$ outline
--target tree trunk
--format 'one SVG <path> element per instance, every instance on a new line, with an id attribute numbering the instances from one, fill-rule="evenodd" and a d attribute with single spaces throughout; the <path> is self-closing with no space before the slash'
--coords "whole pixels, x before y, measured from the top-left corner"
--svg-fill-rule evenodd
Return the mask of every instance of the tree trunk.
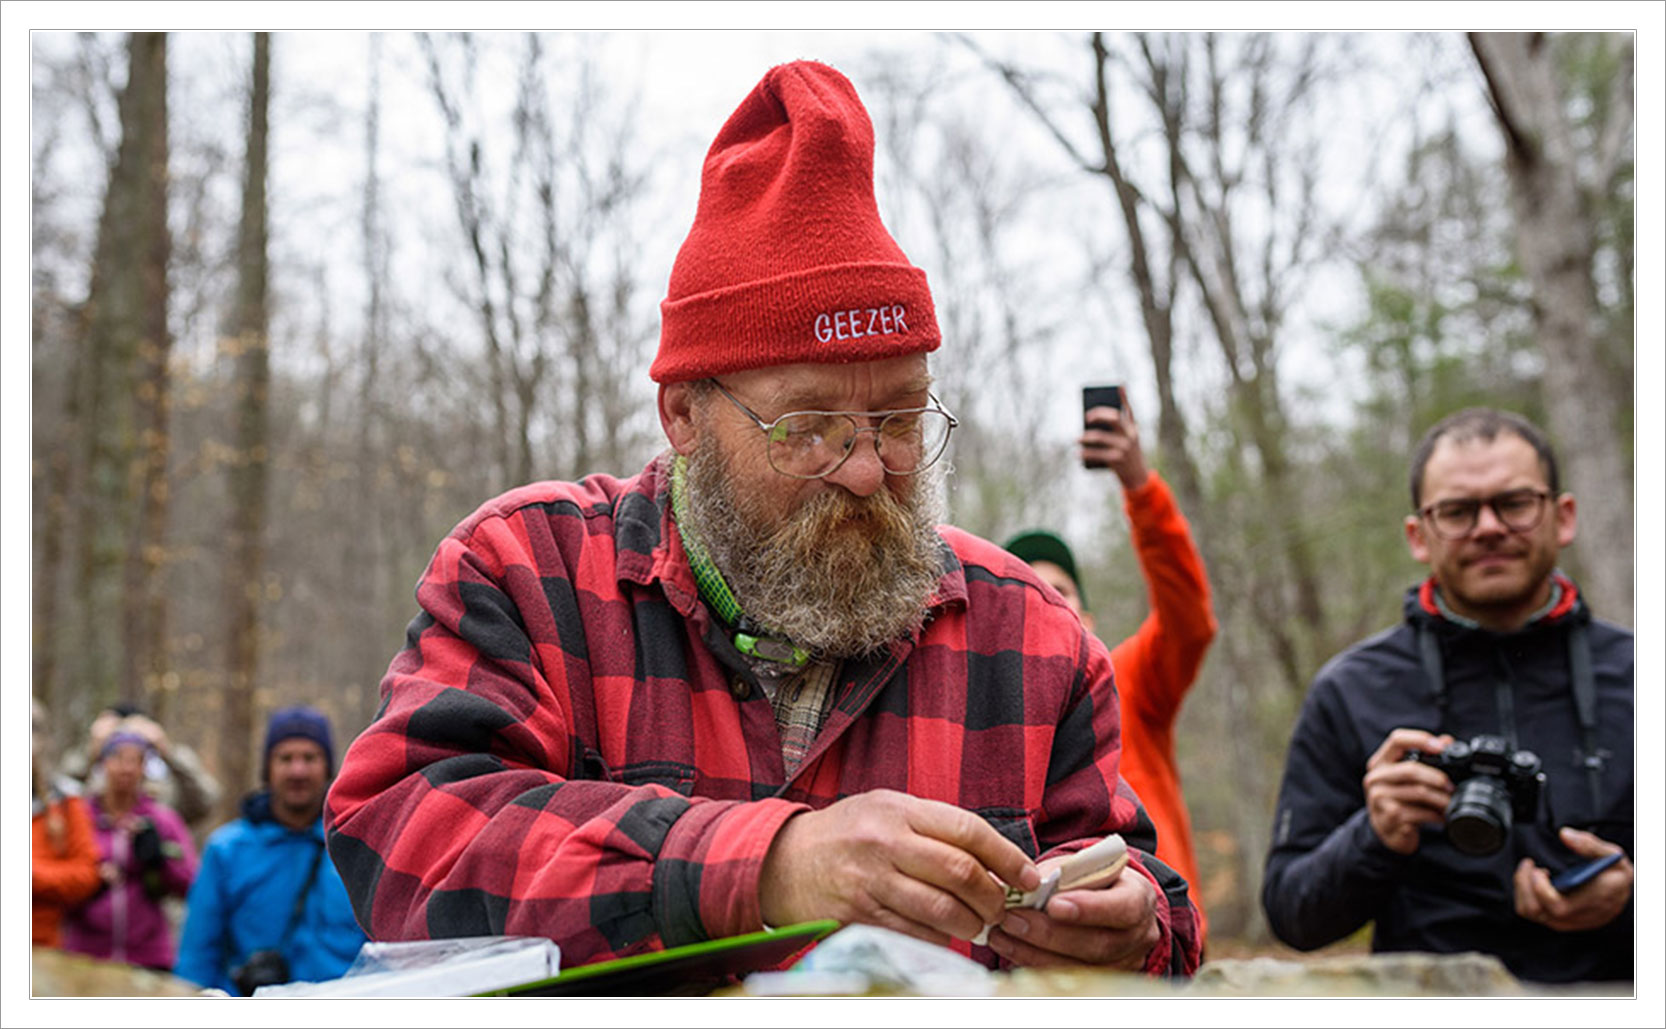
<path id="1" fill-rule="evenodd" d="M 379 401 L 380 357 L 390 342 L 384 293 L 388 284 L 388 242 L 383 213 L 382 186 L 379 170 L 381 75 L 381 35 L 369 36 L 370 81 L 365 126 L 366 177 L 363 197 L 362 230 L 366 281 L 368 292 L 358 394 L 356 455 L 359 483 L 375 483 L 386 456 L 381 452 L 383 419 Z M 373 639 L 394 594 L 388 585 L 394 573 L 387 521 L 379 512 L 365 520 L 363 544 L 369 568 L 356 578 L 364 590 L 357 615 L 363 619 L 365 638 Z M 351 674 L 356 689 L 351 710 L 356 725 L 369 724 L 379 700 L 379 674 L 365 682 L 358 674 Z M 363 666 L 368 674 L 373 672 L 373 665 L 367 660 Z"/>
<path id="2" fill-rule="evenodd" d="M 1158 286 L 1138 215 L 1139 194 L 1124 173 L 1111 130 L 1107 67 L 1110 55 L 1101 32 L 1090 37 L 1095 63 L 1095 88 L 1092 112 L 1104 159 L 1103 172 L 1112 182 L 1130 244 L 1130 275 L 1137 290 L 1156 381 L 1159 402 L 1158 447 L 1163 466 L 1183 507 L 1197 521 L 1207 517 L 1199 473 L 1186 442 L 1190 435 L 1174 391 L 1173 307 L 1177 291 L 1179 258 L 1185 244 L 1179 219 L 1178 196 L 1172 194 L 1175 168 L 1171 162 L 1169 179 L 1174 206 L 1161 213 L 1170 231 L 1169 259 L 1163 287 Z M 1184 83 L 1154 74 L 1152 86 L 1164 123 L 1178 128 L 1178 113 L 1184 104 Z"/>
<path id="3" fill-rule="evenodd" d="M 238 239 L 238 280 L 234 323 L 235 403 L 234 457 L 229 468 L 230 523 L 228 536 L 227 593 L 229 616 L 227 678 L 219 752 L 228 812 L 235 808 L 240 791 L 257 778 L 251 760 L 255 739 L 255 695 L 260 659 L 260 610 L 264 593 L 266 510 L 270 442 L 268 408 L 270 375 L 267 302 L 267 118 L 270 56 L 269 34 L 255 32 L 242 215 Z"/>
<path id="4" fill-rule="evenodd" d="M 64 545 L 72 512 L 70 498 L 74 471 L 69 450 L 81 420 L 76 415 L 76 394 L 82 359 L 82 340 L 72 338 L 66 341 L 71 351 L 65 389 L 65 424 L 43 441 L 37 428 L 34 479 L 40 513 L 33 574 L 32 619 L 32 693 L 48 710 L 63 713 L 54 700 L 58 682 L 63 587 Z M 32 328 L 36 341 L 43 337 L 39 317 Z"/>
<path id="5" fill-rule="evenodd" d="M 138 496 L 137 521 L 127 557 L 124 623 L 131 665 L 126 691 L 142 699 L 158 719 L 165 719 L 176 679 L 172 673 L 168 644 L 168 599 L 164 581 L 169 483 L 172 342 L 168 322 L 171 239 L 167 222 L 169 185 L 165 58 L 165 35 L 159 35 L 155 53 L 156 95 L 146 110 L 149 160 L 144 181 L 146 216 L 143 250 L 137 255 L 143 296 L 140 352 L 136 376 L 140 434 L 137 454 Z"/>
<path id="6" fill-rule="evenodd" d="M 1195 521 L 1207 518 L 1198 469 L 1187 442 L 1190 435 L 1174 391 L 1173 360 L 1173 314 L 1178 276 L 1178 257 L 1184 242 L 1177 209 L 1165 210 L 1127 178 L 1111 124 L 1111 102 L 1108 71 L 1112 58 L 1103 33 L 1095 32 L 1088 37 L 1093 60 L 1093 89 L 1089 103 L 1100 155 L 1092 159 L 1075 145 L 1031 90 L 1030 76 L 1016 67 L 997 62 L 966 36 L 960 39 L 1012 88 L 1016 97 L 1032 112 L 1074 162 L 1085 171 L 1107 178 L 1117 201 L 1129 245 L 1129 277 L 1139 299 L 1141 317 L 1154 370 L 1159 402 L 1157 433 L 1159 465 L 1175 490 L 1180 504 Z M 1139 216 L 1142 202 L 1151 205 L 1170 232 L 1166 273 L 1160 273 L 1152 261 L 1153 250 Z M 1165 120 L 1184 105 L 1183 82 L 1171 83 L 1178 92 L 1171 94 L 1165 81 L 1154 84 L 1161 100 Z M 1206 533 L 1203 548 L 1209 550 Z"/>
<path id="7" fill-rule="evenodd" d="M 137 703 L 143 697 L 144 675 L 165 661 L 158 636 L 162 623 L 149 606 L 162 601 L 154 583 L 158 570 L 166 486 L 155 479 L 158 459 L 166 467 L 167 360 L 168 166 L 165 33 L 138 33 L 128 37 L 129 77 L 118 102 L 122 133 L 106 192 L 83 322 L 85 331 L 72 380 L 72 409 L 84 417 L 80 449 L 85 476 L 77 518 L 76 619 L 85 629 L 70 672 L 96 708 L 117 698 Z"/>
<path id="8" fill-rule="evenodd" d="M 1222 69 L 1213 33 L 1201 37 L 1205 67 L 1206 114 L 1195 127 L 1183 123 L 1186 95 L 1167 84 L 1171 78 L 1185 79 L 1186 63 L 1159 57 L 1145 35 L 1138 36 L 1152 96 L 1161 114 L 1173 200 L 1169 208 L 1174 249 L 1189 270 L 1209 316 L 1231 382 L 1232 422 L 1241 447 L 1251 448 L 1260 465 L 1259 490 L 1272 503 L 1286 504 L 1278 529 L 1282 586 L 1263 626 L 1291 693 L 1300 694 L 1306 687 L 1306 673 L 1332 649 L 1310 537 L 1299 505 L 1289 504 L 1302 490 L 1288 457 L 1289 431 L 1278 380 L 1278 327 L 1285 313 L 1278 282 L 1298 265 L 1313 178 L 1302 176 L 1307 186 L 1292 197 L 1281 197 L 1273 190 L 1276 176 L 1269 174 L 1261 186 L 1267 210 L 1289 210 L 1297 226 L 1295 239 L 1283 248 L 1273 226 L 1262 231 L 1262 262 L 1240 261 L 1239 249 L 1255 236 L 1242 230 L 1236 193 L 1247 182 L 1246 167 L 1256 161 L 1272 161 L 1280 142 L 1264 138 L 1256 128 L 1301 98 L 1296 85 L 1283 97 L 1273 88 L 1265 51 L 1256 36 L 1244 44 L 1250 55 L 1240 68 Z M 1248 76 L 1254 84 L 1244 120 L 1251 128 L 1239 154 L 1234 152 L 1223 99 L 1231 76 Z M 1201 171 L 1193 168 L 1186 156 L 1188 135 L 1202 147 Z M 1299 65 L 1294 83 L 1307 82 L 1310 70 Z"/>
<path id="9" fill-rule="evenodd" d="M 1544 400 L 1566 487 L 1581 500 L 1583 589 L 1598 615 L 1627 626 L 1633 623 L 1633 494 L 1612 415 L 1627 399 L 1613 397 L 1592 327 L 1598 307 L 1592 277 L 1594 238 L 1592 218 L 1560 89 L 1553 41 L 1542 33 L 1471 33 L 1469 39 L 1487 83 L 1492 106 L 1504 138 L 1517 236 L 1517 256 L 1531 285 L 1537 332 L 1545 361 Z"/>

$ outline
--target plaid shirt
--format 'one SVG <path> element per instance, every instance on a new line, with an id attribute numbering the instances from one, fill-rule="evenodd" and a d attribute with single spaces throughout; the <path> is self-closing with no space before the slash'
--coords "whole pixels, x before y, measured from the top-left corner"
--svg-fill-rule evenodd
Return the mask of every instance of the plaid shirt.
<path id="1" fill-rule="evenodd" d="M 330 848 L 368 935 L 381 941 L 495 934 L 548 935 L 572 965 L 760 929 L 759 870 L 774 835 L 792 814 L 885 787 L 975 811 L 1034 858 L 1073 851 L 1118 831 L 1136 852 L 1132 868 L 1157 883 L 1161 938 L 1146 967 L 1154 974 L 1191 974 L 1198 962 L 1198 936 L 1184 881 L 1152 857 L 1152 825 L 1119 775 L 1118 709 L 1107 650 L 1019 560 L 986 541 L 944 526 L 944 569 L 924 629 L 872 658 L 840 662 L 826 721 L 794 774 L 787 776 L 773 707 L 698 592 L 672 519 L 667 463 L 659 459 L 630 481 L 603 476 L 527 485 L 486 503 L 443 540 L 416 590 L 420 610 L 382 685 L 382 709 L 346 752 L 325 806 Z M 994 951 L 959 943 L 959 949 L 995 967 Z"/>

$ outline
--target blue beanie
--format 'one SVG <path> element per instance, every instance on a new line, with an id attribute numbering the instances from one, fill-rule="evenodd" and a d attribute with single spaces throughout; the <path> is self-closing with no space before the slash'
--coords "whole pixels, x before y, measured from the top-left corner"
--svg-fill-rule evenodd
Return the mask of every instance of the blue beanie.
<path id="1" fill-rule="evenodd" d="M 269 719 L 262 762 L 262 781 L 268 777 L 271 754 L 276 745 L 284 740 L 292 738 L 304 738 L 319 744 L 324 751 L 328 776 L 333 776 L 333 746 L 331 728 L 326 716 L 314 708 L 303 706 L 294 706 L 274 711 Z"/>

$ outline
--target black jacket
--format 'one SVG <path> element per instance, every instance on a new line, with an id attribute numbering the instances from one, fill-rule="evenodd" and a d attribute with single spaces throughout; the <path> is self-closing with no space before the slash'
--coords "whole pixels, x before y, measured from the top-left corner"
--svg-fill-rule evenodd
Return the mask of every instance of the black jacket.
<path id="1" fill-rule="evenodd" d="M 1634 848 L 1633 636 L 1626 630 L 1591 618 L 1572 583 L 1559 575 L 1564 595 L 1553 611 L 1518 631 L 1505 634 L 1461 626 L 1439 615 L 1430 581 L 1407 592 L 1404 623 L 1345 650 L 1322 668 L 1309 691 L 1289 748 L 1265 871 L 1262 901 L 1274 933 L 1283 941 L 1304 951 L 1326 945 L 1374 921 L 1373 951 L 1492 952 L 1519 978 L 1542 981 L 1630 980 L 1634 975 L 1633 905 L 1603 929 L 1562 934 L 1514 914 L 1512 874 L 1523 855 L 1554 872 L 1578 860 L 1555 836 L 1558 826 L 1574 826 L 1621 845 L 1630 857 Z M 1466 856 L 1451 846 L 1441 826 L 1425 827 L 1417 851 L 1403 856 L 1384 847 L 1368 823 L 1362 780 L 1368 759 L 1394 727 L 1412 727 L 1467 740 L 1478 734 L 1512 735 L 1516 746 L 1536 752 L 1547 778 L 1533 822 L 1516 821 L 1507 845 L 1491 857 Z M 1597 716 L 1589 734 L 1600 762 L 1594 777 L 1584 762 L 1587 736 L 1577 715 L 1570 665 L 1570 640 L 1583 633 L 1588 642 Z M 1446 698 L 1443 713 L 1418 639 L 1424 631 L 1434 635 Z"/>

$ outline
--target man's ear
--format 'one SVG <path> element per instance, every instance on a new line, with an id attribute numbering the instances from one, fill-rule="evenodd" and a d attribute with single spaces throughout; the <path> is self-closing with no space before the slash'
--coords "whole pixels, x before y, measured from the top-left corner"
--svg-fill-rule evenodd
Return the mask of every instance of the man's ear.
<path id="1" fill-rule="evenodd" d="M 693 452 L 698 435 L 693 412 L 694 395 L 687 382 L 674 382 L 660 385 L 658 395 L 658 410 L 662 427 L 671 446 L 680 454 L 687 455 Z"/>
<path id="2" fill-rule="evenodd" d="M 1405 517 L 1404 527 L 1409 551 L 1412 557 L 1420 563 L 1429 564 L 1430 556 L 1421 518 L 1416 513 Z"/>
<path id="3" fill-rule="evenodd" d="M 1571 493 L 1565 492 L 1553 499 L 1556 522 L 1556 540 L 1559 548 L 1564 548 L 1572 544 L 1577 534 L 1577 511 L 1575 499 Z"/>

